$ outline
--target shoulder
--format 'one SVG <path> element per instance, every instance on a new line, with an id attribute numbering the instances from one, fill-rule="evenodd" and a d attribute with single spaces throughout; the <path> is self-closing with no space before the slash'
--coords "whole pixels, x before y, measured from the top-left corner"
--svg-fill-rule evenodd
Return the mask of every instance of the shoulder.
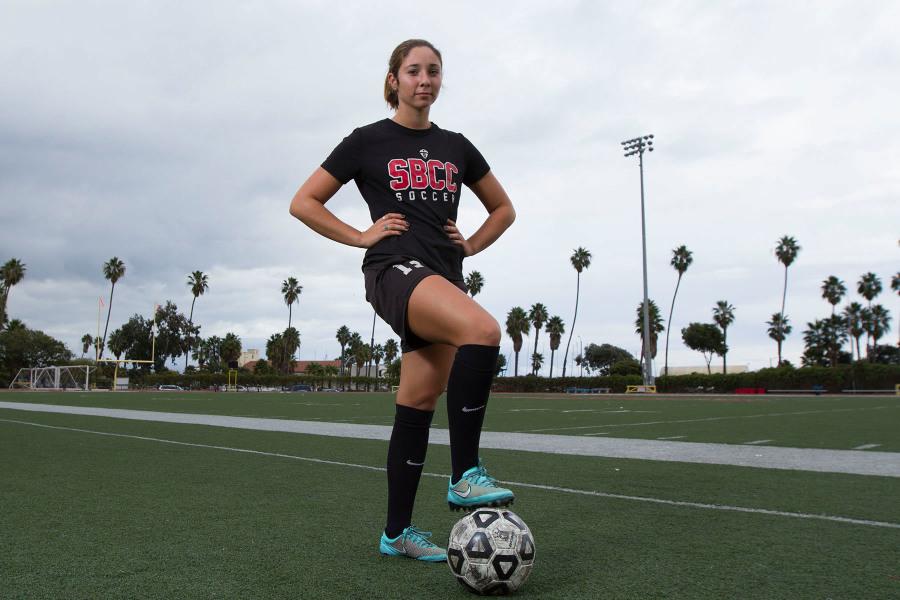
<path id="1" fill-rule="evenodd" d="M 357 127 L 353 131 L 350 136 L 365 140 L 380 137 L 390 130 L 387 123 L 388 119 L 381 119 L 381 120 Z"/>
<path id="2" fill-rule="evenodd" d="M 462 133 L 454 131 L 439 128 L 439 131 L 455 144 L 460 146 L 467 151 L 471 148 L 474 148 L 474 144 Z"/>
<path id="3" fill-rule="evenodd" d="M 448 139 L 459 142 L 466 140 L 465 136 L 461 133 L 443 128 L 439 126 L 435 123 L 432 123 L 432 127 L 434 132 L 447 138 Z"/>

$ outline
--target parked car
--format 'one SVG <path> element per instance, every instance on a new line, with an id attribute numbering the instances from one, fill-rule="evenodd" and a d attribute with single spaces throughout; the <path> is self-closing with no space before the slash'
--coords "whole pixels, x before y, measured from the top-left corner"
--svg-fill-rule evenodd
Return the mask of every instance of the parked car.
<path id="1" fill-rule="evenodd" d="M 289 387 L 287 391 L 294 392 L 309 392 L 313 391 L 312 386 L 307 384 L 296 384 L 290 387 Z"/>
<path id="2" fill-rule="evenodd" d="M 158 391 L 185 391 L 181 386 L 169 384 L 163 384 L 158 387 Z"/>
<path id="3" fill-rule="evenodd" d="M 342 391 L 340 389 L 332 388 L 323 388 L 318 391 L 323 392 L 331 392 L 338 393 Z"/>

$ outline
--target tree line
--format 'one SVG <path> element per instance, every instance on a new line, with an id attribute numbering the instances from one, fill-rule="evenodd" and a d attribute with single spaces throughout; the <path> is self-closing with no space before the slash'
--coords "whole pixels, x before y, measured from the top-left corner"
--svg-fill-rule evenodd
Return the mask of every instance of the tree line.
<path id="1" fill-rule="evenodd" d="M 95 338 L 89 333 L 82 337 L 82 359 L 92 348 L 96 359 L 102 360 L 107 350 L 118 360 L 147 360 L 154 354 L 154 369 L 161 372 L 183 355 L 185 370 L 220 372 L 239 359 L 242 347 L 240 337 L 230 331 L 223 336 L 201 337 L 201 325 L 193 321 L 196 300 L 210 289 L 208 275 L 198 270 L 189 274 L 186 283 L 191 295 L 191 307 L 186 317 L 171 299 L 155 309 L 150 318 L 136 314 L 110 333 L 109 328 L 116 284 L 126 275 L 126 265 L 116 256 L 102 264 L 102 274 L 110 284 L 108 300 L 98 299 L 107 312 L 102 335 Z M 807 323 L 802 333 L 804 342 L 803 366 L 831 366 L 863 359 L 861 340 L 865 337 L 865 359 L 871 362 L 900 362 L 896 346 L 877 343 L 891 330 L 891 312 L 873 301 L 883 292 L 883 281 L 872 271 L 861 276 L 855 288 L 866 304 L 852 300 L 838 312 L 837 308 L 848 293 L 847 284 L 832 274 L 822 282 L 821 295 L 831 306 L 831 314 Z M 505 330 L 513 343 L 514 358 L 513 375 L 519 375 L 519 356 L 527 336 L 534 332 L 534 343 L 529 363 L 531 375 L 537 375 L 546 358 L 537 350 L 541 332 L 548 334 L 550 345 L 550 378 L 566 327 L 563 317 L 550 314 L 545 304 L 536 301 L 528 310 L 514 305 L 506 315 Z M 0 361 L 7 355 L 25 356 L 18 350 L 26 338 L 39 347 L 37 354 L 60 360 L 65 355 L 48 335 L 31 330 L 18 320 L 10 321 L 6 312 L 11 289 L 24 279 L 28 267 L 15 257 L 0 267 L 0 334 L 10 334 L 0 339 Z M 302 334 L 292 324 L 293 306 L 298 303 L 304 287 L 291 275 L 282 282 L 281 293 L 288 310 L 287 328 L 271 335 L 266 342 L 266 359 L 257 362 L 255 368 L 259 373 L 293 374 Z M 736 308 L 726 300 L 718 300 L 713 307 L 711 323 L 693 322 L 680 330 L 684 345 L 702 354 L 709 370 L 714 355 L 722 357 L 723 371 L 727 373 L 728 329 L 735 320 Z M 365 343 L 361 335 L 342 325 L 335 335 L 341 348 L 339 376 L 354 365 L 367 373 L 374 366 L 376 374 L 382 361 L 399 377 L 399 348 L 393 339 L 381 344 Z M 775 257 L 785 269 L 780 308 L 766 323 L 768 335 L 776 344 L 779 365 L 785 364 L 781 346 L 794 329 L 786 310 L 789 268 L 795 263 L 802 248 L 792 236 L 783 236 L 776 242 Z M 677 296 L 684 276 L 693 263 L 693 254 L 684 244 L 674 249 L 670 263 L 677 275 L 666 325 L 654 300 L 649 300 L 649 355 L 656 358 L 658 334 L 666 332 L 663 374 L 668 373 L 669 339 Z M 581 273 L 591 266 L 592 255 L 589 250 L 578 246 L 568 260 L 576 273 L 576 292 L 574 310 L 563 359 L 562 378 L 565 374 L 579 306 Z M 619 372 L 641 371 L 643 359 L 643 300 L 636 308 L 635 331 L 641 341 L 641 353 L 637 359 L 618 347 Z M 616 346 L 589 344 L 573 360 L 579 367 L 596 370 L 614 367 L 598 348 Z M 464 280 L 472 298 L 482 291 L 486 281 L 481 273 L 473 270 Z M 900 295 L 900 272 L 892 276 L 890 288 Z M 506 370 L 506 359 L 501 355 L 498 372 Z M 149 364 L 131 363 L 132 368 L 150 369 Z"/>

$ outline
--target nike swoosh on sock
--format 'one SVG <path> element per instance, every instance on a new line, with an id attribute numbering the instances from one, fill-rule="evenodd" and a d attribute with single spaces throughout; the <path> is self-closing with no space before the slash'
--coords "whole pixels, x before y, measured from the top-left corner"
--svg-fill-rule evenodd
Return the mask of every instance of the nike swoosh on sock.
<path id="1" fill-rule="evenodd" d="M 482 405 L 475 408 L 471 408 L 465 407 L 462 408 L 462 411 L 466 413 L 475 412 L 484 408 L 485 406 L 486 405 Z"/>
<path id="2" fill-rule="evenodd" d="M 424 464 L 424 462 L 420 463 L 412 462 L 411 460 L 407 460 L 406 463 L 407 464 L 411 466 L 423 466 Z"/>

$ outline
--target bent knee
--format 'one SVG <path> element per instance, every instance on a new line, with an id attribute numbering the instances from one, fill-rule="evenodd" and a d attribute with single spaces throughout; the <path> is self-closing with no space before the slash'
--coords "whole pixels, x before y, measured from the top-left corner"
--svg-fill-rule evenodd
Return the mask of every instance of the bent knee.
<path id="1" fill-rule="evenodd" d="M 488 346 L 499 346 L 501 339 L 501 331 L 499 325 L 496 320 L 489 316 L 487 316 L 478 320 L 467 333 L 466 337 L 467 339 L 466 343 L 483 345 Z"/>
<path id="2" fill-rule="evenodd" d="M 439 390 L 437 388 L 421 389 L 410 391 L 406 391 L 402 389 L 398 391 L 397 404 L 401 404 L 418 410 L 429 411 L 434 411 L 439 397 L 444 392 L 443 388 Z"/>

